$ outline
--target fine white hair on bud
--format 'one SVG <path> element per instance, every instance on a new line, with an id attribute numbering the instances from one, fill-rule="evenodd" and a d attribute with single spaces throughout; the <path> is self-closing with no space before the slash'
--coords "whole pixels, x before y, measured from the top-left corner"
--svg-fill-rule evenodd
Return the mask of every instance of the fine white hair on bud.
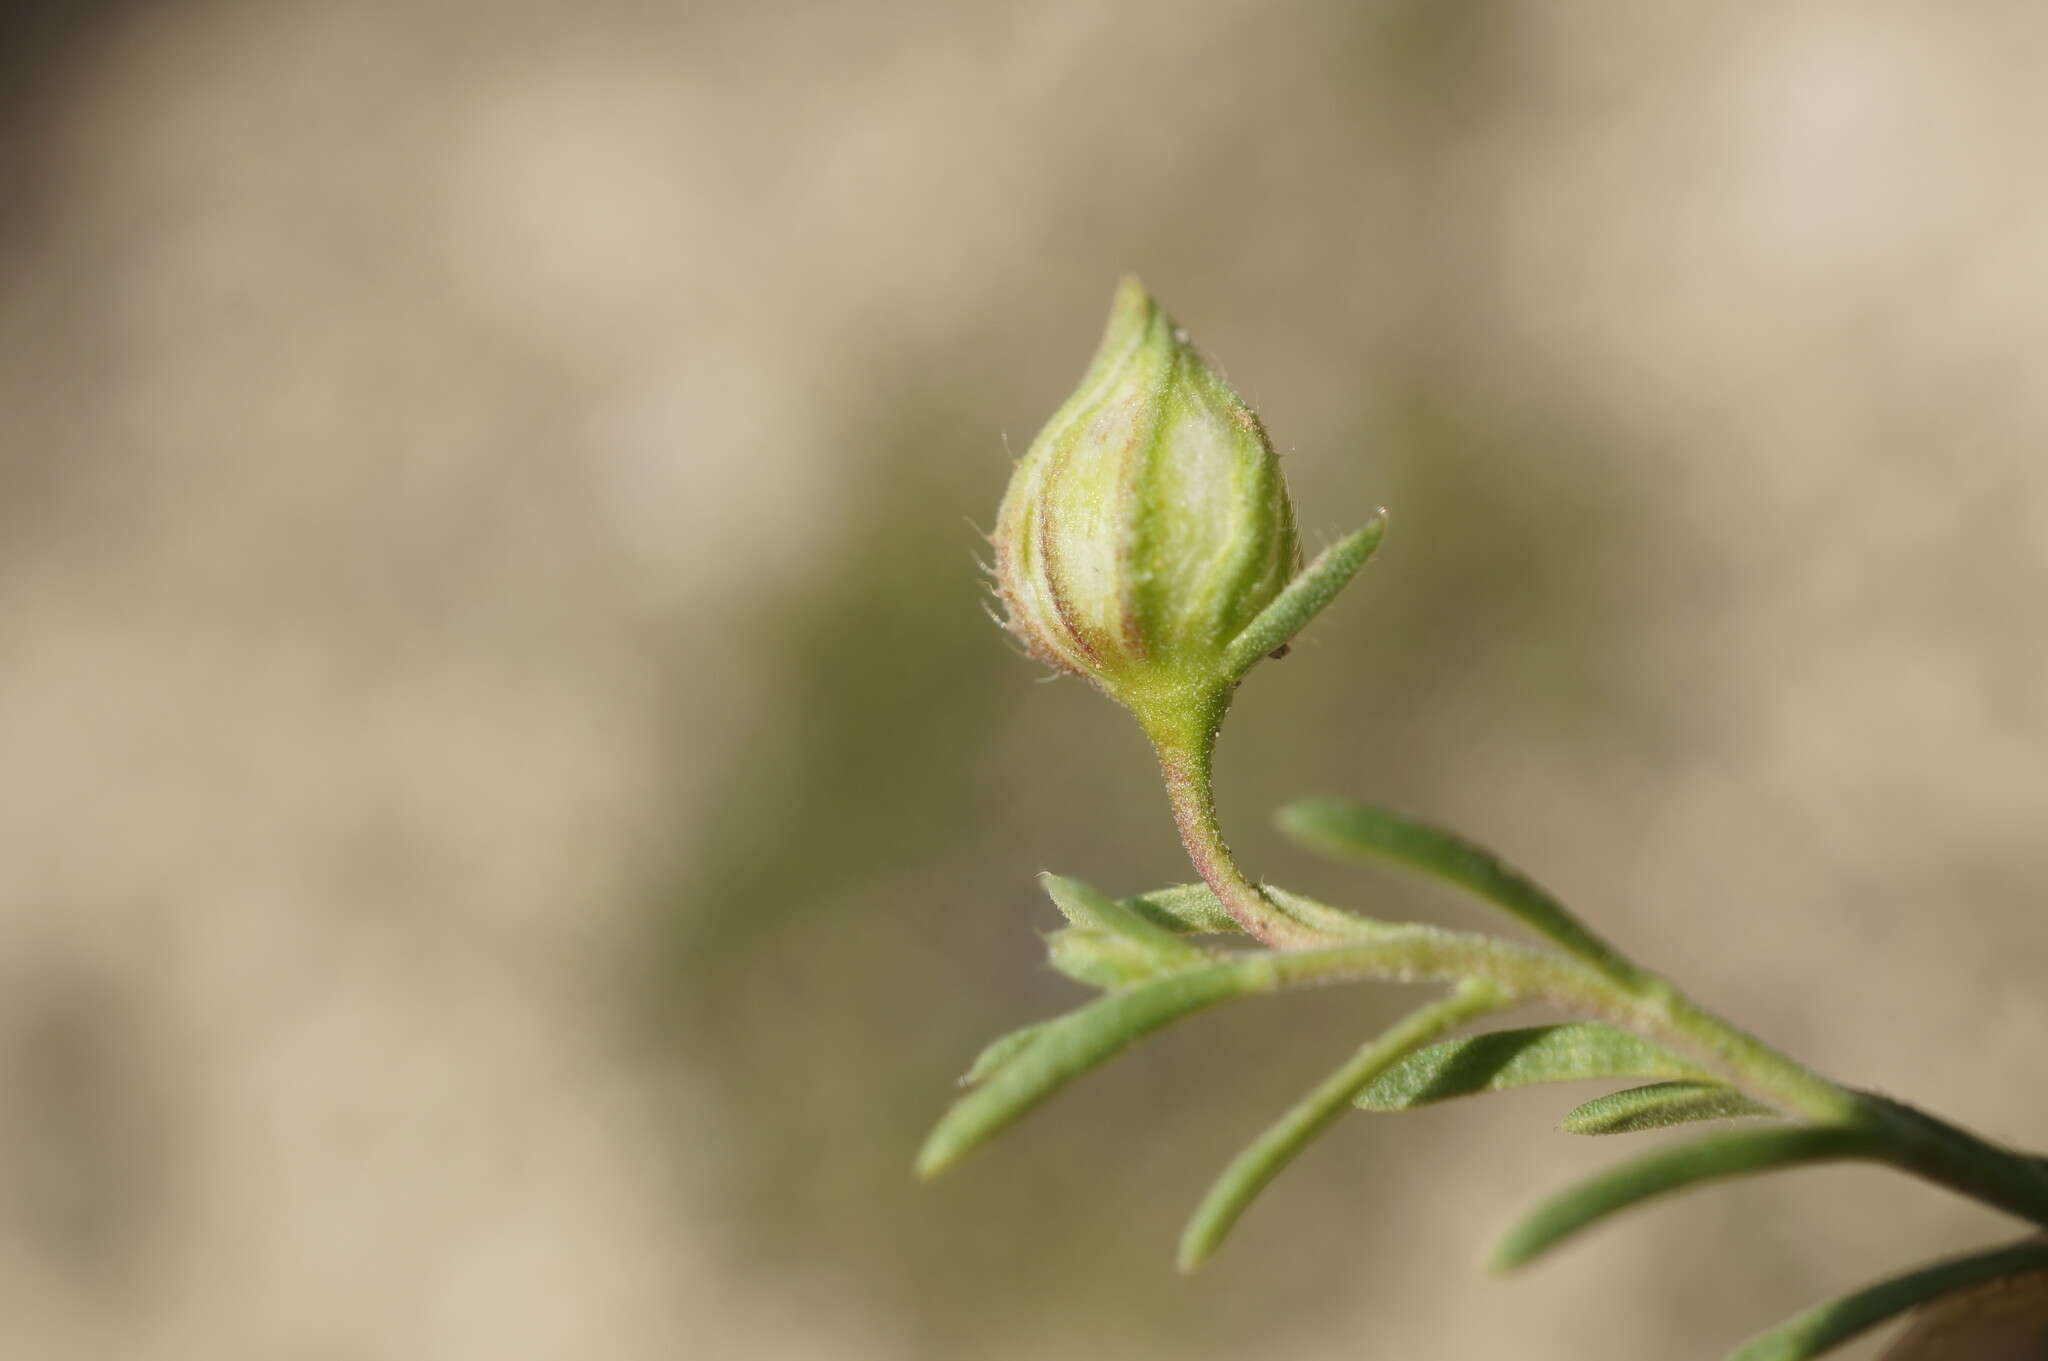
<path id="1" fill-rule="evenodd" d="M 1085 677 L 1139 712 L 1156 698 L 1227 688 L 1241 674 L 1229 646 L 1281 594 L 1300 565 L 1294 514 L 1273 450 L 1257 417 L 1135 279 L 1121 283 L 1101 344 L 1079 387 L 1054 415 L 1015 468 L 992 538 L 1006 625 L 1034 656 L 1063 671 Z"/>

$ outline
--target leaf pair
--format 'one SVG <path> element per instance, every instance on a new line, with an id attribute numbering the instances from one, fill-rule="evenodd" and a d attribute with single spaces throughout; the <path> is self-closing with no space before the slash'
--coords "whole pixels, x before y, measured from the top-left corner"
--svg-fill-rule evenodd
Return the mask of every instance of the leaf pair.
<path id="1" fill-rule="evenodd" d="M 1055 970 L 1082 984 L 1106 990 L 1129 986 L 1208 960 L 1215 956 L 1180 938 L 1189 934 L 1240 933 L 1241 929 L 1205 884 L 1178 886 L 1117 901 L 1076 880 L 1046 873 L 1041 882 L 1070 924 L 1046 936 L 1049 959 Z M 1331 937 L 1362 937 L 1393 929 L 1389 924 L 1370 920 L 1269 885 L 1263 889 L 1292 919 Z"/>
<path id="2" fill-rule="evenodd" d="M 1212 956 L 1138 910 L 1109 898 L 1084 883 L 1048 873 L 1040 878 L 1047 892 L 1070 924 L 1046 937 L 1050 962 L 1057 971 L 1089 986 L 1110 990 L 1130 986 L 1206 963 Z"/>
<path id="3" fill-rule="evenodd" d="M 1594 1079 L 1699 1079 L 1707 1076 L 1697 1066 L 1625 1030 L 1601 1022 L 1575 1022 L 1489 1032 L 1431 1046 L 1408 1056 L 1359 1093 L 1356 1104 L 1365 1109 L 1380 1111 L 1406 1110 L 1456 1098 L 1535 1085 Z"/>
<path id="4" fill-rule="evenodd" d="M 1311 799 L 1283 807 L 1276 820 L 1281 830 L 1298 844 L 1334 859 L 1357 861 L 1388 860 L 1422 872 L 1464 889 L 1496 906 L 1574 956 L 1587 961 L 1609 977 L 1631 985 L 1642 982 L 1643 973 L 1583 923 L 1557 899 L 1484 848 L 1442 828 L 1379 806 L 1338 799 Z"/>
<path id="5" fill-rule="evenodd" d="M 1490 1032 L 1440 1044 L 1412 1053 L 1359 1092 L 1354 1104 L 1372 1111 L 1406 1110 L 1454 1098 L 1533 1085 L 1592 1079 L 1674 1078 L 1598 1097 L 1566 1113 L 1559 1128 L 1578 1135 L 1628 1133 L 1705 1120 L 1776 1113 L 1715 1081 L 1694 1064 L 1627 1031 L 1603 1023 L 1578 1022 Z"/>
<path id="6" fill-rule="evenodd" d="M 1078 1010 L 1004 1034 L 981 1051 L 961 1082 L 973 1088 L 944 1114 L 917 1156 L 916 1171 L 933 1178 L 1056 1092 L 1147 1034 L 1215 1002 L 1332 976 L 1353 977 L 1426 969 L 1443 949 L 1435 934 L 1370 922 L 1291 894 L 1276 894 L 1290 910 L 1336 924 L 1361 941 L 1389 940 L 1389 947 L 1357 959 L 1340 951 L 1218 955 L 1181 938 L 1185 934 L 1236 927 L 1206 888 L 1170 889 L 1118 902 L 1076 880 L 1046 874 L 1043 885 L 1070 923 L 1048 939 L 1055 966 L 1106 991 L 1104 996 Z"/>

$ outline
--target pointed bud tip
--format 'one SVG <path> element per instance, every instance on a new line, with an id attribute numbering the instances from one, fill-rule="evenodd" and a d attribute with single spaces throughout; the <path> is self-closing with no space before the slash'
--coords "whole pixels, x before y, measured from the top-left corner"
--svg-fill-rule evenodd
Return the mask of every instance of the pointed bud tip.
<path id="1" fill-rule="evenodd" d="M 1112 316 L 1129 311 L 1151 309 L 1157 305 L 1136 273 L 1125 273 L 1119 277 L 1113 300 Z"/>
<path id="2" fill-rule="evenodd" d="M 1124 275 L 1119 281 L 1096 353 L 1090 365 L 1090 376 L 1099 375 L 1143 346 L 1169 344 L 1176 330 L 1172 319 L 1166 316 L 1156 301 L 1135 275 Z"/>

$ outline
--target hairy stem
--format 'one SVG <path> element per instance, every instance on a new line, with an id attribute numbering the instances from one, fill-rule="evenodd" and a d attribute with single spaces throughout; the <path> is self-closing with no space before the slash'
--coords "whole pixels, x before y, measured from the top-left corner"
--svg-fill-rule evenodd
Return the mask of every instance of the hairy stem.
<path id="1" fill-rule="evenodd" d="M 2031 1160 L 1920 1111 L 1834 1083 L 1683 996 L 1665 980 L 1646 973 L 1643 982 L 1624 991 L 1636 1003 L 1637 1017 L 1622 1023 L 1699 1062 L 1746 1095 L 1815 1126 L 1862 1128 L 1881 1137 L 1880 1158 L 1895 1167 L 2038 1224 L 2048 1224 L 2048 1178 Z"/>
<path id="2" fill-rule="evenodd" d="M 1212 771 L 1216 734 L 1228 696 L 1197 706 L 1189 720 L 1146 724 L 1156 750 L 1174 818 L 1192 866 L 1235 922 L 1251 936 L 1274 949 L 1301 948 L 1330 943 L 1330 935 L 1292 916 L 1240 871 L 1223 837 L 1215 808 Z"/>
<path id="3" fill-rule="evenodd" d="M 1854 1094 L 1694 1003 L 1663 978 L 1646 974 L 1643 981 L 1624 990 L 1637 1010 L 1636 1027 L 1716 1073 L 1753 1098 L 1814 1125 L 1858 1124 L 1862 1108 Z"/>
<path id="4" fill-rule="evenodd" d="M 1250 992 L 1377 978 L 1389 981 L 1482 978 L 1499 988 L 1508 1000 L 1544 1001 L 1566 1012 L 1619 1025 L 1698 1062 L 1737 1091 L 1815 1127 L 1865 1131 L 1878 1141 L 1869 1157 L 2036 1224 L 2048 1225 L 2048 1173 L 2041 1160 L 2020 1155 L 1900 1103 L 1839 1087 L 1684 999 L 1664 983 L 1656 996 L 1621 988 L 1580 960 L 1475 934 L 1410 924 L 1363 940 L 1336 942 L 1325 936 L 1320 947 L 1256 953 L 1234 963 Z"/>

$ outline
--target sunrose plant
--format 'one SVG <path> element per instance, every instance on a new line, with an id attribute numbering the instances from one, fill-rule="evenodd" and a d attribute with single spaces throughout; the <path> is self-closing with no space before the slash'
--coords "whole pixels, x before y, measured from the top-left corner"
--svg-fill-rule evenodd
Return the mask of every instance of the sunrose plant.
<path id="1" fill-rule="evenodd" d="M 1100 995 L 1074 1011 L 1006 1034 L 983 1050 L 916 1160 L 920 1176 L 936 1176 L 1048 1097 L 1142 1037 L 1207 1006 L 1298 987 L 1350 981 L 1440 985 L 1441 994 L 1365 1044 L 1239 1153 L 1202 1200 L 1180 1239 L 1181 1268 L 1200 1268 L 1264 1186 L 1347 1110 L 1394 1111 L 1524 1085 L 1590 1079 L 1634 1084 L 1568 1110 L 1560 1128 L 1581 1135 L 1621 1134 L 1682 1124 L 1744 1122 L 1625 1162 L 1540 1204 L 1499 1239 L 1489 1260 L 1503 1271 L 1526 1263 L 1604 1218 L 1649 1199 L 1725 1178 L 1848 1158 L 1881 1163 L 2006 1212 L 2037 1230 L 2048 1225 L 2048 1160 L 1996 1144 L 1898 1101 L 1833 1082 L 1691 1001 L 1669 981 L 1622 954 L 1531 880 L 1456 833 L 1367 803 L 1315 799 L 1281 809 L 1280 827 L 1305 848 L 1340 859 L 1388 861 L 1449 882 L 1514 918 L 1541 943 L 1369 918 L 1249 879 L 1236 865 L 1218 825 L 1211 783 L 1216 736 L 1239 686 L 1264 657 L 1275 656 L 1350 583 L 1381 540 L 1383 512 L 1302 567 L 1293 506 L 1262 422 L 1136 280 L 1124 281 L 1084 379 L 1017 463 L 992 536 L 1004 624 L 1036 659 L 1094 685 L 1133 714 L 1157 751 L 1168 801 L 1199 882 L 1116 899 L 1078 881 L 1047 874 L 1043 886 L 1068 924 L 1047 938 L 1052 966 Z M 2032 1234 L 2019 1242 L 1926 1266 L 1823 1304 L 1737 1347 L 1729 1361 L 1789 1361 L 1816 1356 L 1906 1312 L 1994 1283 L 2048 1272 L 2048 1242 Z M 1551 1025 L 1454 1033 L 1538 1002 L 1577 1018 Z"/>

